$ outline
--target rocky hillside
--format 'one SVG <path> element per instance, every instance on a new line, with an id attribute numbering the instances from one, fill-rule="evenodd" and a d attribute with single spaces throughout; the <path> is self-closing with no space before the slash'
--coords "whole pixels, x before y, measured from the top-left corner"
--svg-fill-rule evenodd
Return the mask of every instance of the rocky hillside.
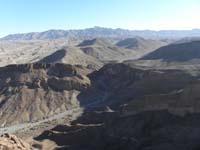
<path id="1" fill-rule="evenodd" d="M 155 50 L 163 46 L 168 44 L 169 43 L 160 40 L 156 40 L 146 39 L 140 37 L 136 37 L 134 38 L 128 38 L 120 41 L 115 44 L 118 46 L 126 49 L 130 49 L 141 53 L 141 55 L 143 55 L 150 52 Z"/>
<path id="2" fill-rule="evenodd" d="M 107 40 L 102 38 L 97 38 L 90 40 L 86 40 L 80 43 L 78 46 L 84 53 L 93 57 L 99 60 L 100 61 L 104 62 L 115 61 L 120 61 L 128 59 L 133 59 L 137 57 L 138 53 L 137 53 L 134 51 L 129 50 L 118 47 L 111 43 Z"/>
<path id="3" fill-rule="evenodd" d="M 69 47 L 62 49 L 58 50 L 55 52 L 45 57 L 38 62 L 45 63 L 60 63 L 73 64 L 77 65 L 77 64 L 92 68 L 96 69 L 101 67 L 104 64 L 97 59 L 91 56 L 86 54 L 80 49 L 76 47 Z"/>
<path id="4" fill-rule="evenodd" d="M 99 70 L 88 75 L 93 84 L 93 86 L 86 91 L 81 93 L 80 97 L 87 97 L 87 100 L 92 99 L 90 100 L 97 99 L 98 101 L 102 101 L 102 103 L 111 103 L 109 104 L 118 103 L 124 103 L 125 101 L 134 100 L 145 95 L 160 94 L 166 94 L 181 89 L 192 81 L 195 77 L 188 73 L 180 70 L 166 70 L 144 69 L 137 68 L 121 63 L 119 64 L 108 64 L 103 67 Z"/>
<path id="5" fill-rule="evenodd" d="M 74 108 L 79 107 L 79 102 L 77 99 L 77 95 L 82 91 L 86 90 L 91 85 L 90 80 L 86 77 L 90 70 L 85 68 L 81 66 L 77 66 L 62 64 L 45 64 L 37 63 L 35 64 L 11 65 L 0 68 L 0 115 L 1 119 L 0 122 L 1 126 L 26 122 L 31 122 L 40 120 L 65 111 Z"/>

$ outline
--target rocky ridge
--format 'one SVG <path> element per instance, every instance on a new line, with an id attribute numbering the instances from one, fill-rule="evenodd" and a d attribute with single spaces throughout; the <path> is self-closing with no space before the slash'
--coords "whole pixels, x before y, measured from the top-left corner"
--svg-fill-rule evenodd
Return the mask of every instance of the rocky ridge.
<path id="1" fill-rule="evenodd" d="M 86 90 L 90 85 L 90 80 L 86 77 L 90 70 L 81 66 L 76 66 L 64 64 L 45 64 L 37 63 L 35 64 L 11 65 L 4 67 L 0 68 L 0 90 L 1 88 L 0 97 L 0 112 L 1 120 L 0 122 L 2 126 L 9 124 L 13 124 L 27 122 L 36 121 L 50 116 L 70 109 L 75 107 L 79 107 L 79 102 L 76 97 L 80 92 Z"/>

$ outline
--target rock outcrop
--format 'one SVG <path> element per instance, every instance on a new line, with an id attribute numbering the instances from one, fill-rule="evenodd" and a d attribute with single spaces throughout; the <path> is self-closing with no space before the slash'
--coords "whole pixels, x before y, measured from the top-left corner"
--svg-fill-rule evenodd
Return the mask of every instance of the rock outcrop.
<path id="1" fill-rule="evenodd" d="M 80 106 L 77 96 L 80 92 L 85 90 L 90 87 L 90 81 L 86 75 L 91 71 L 86 68 L 79 65 L 76 66 L 64 64 L 47 64 L 38 63 L 34 64 L 12 65 L 5 67 L 0 68 L 0 115 L 1 119 L 0 122 L 3 126 L 16 123 L 35 121 L 46 118 L 58 113 Z"/>
<path id="2" fill-rule="evenodd" d="M 0 136 L 0 150 L 31 150 L 31 148 L 29 144 L 16 137 L 15 135 L 5 134 L 4 134 Z"/>

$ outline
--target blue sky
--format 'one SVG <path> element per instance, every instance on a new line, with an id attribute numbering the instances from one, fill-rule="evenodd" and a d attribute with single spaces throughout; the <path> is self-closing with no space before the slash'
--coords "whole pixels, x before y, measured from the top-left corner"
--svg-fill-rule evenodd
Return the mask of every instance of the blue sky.
<path id="1" fill-rule="evenodd" d="M 15 33 L 21 33 L 35 31 L 42 31 L 50 29 L 81 29 L 96 26 L 109 27 L 116 28 L 139 29 L 152 29 L 156 30 L 167 29 L 185 29 L 200 28 L 200 0 L 0 0 L 0 36 L 4 36 L 8 34 Z"/>

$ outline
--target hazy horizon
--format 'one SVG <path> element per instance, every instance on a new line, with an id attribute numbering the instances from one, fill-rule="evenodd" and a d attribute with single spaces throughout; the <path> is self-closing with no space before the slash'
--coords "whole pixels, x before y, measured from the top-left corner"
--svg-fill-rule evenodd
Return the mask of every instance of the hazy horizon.
<path id="1" fill-rule="evenodd" d="M 114 30 L 117 29 L 128 30 L 132 31 L 136 30 L 134 31 L 149 31 L 147 30 L 152 31 L 158 32 L 161 31 L 189 31 L 196 30 L 200 30 L 200 28 L 184 29 L 163 29 L 159 30 L 149 29 L 135 29 L 119 28 L 106 27 L 98 26 L 92 26 L 94 27 L 80 28 L 64 29 L 55 29 L 51 28 L 46 30 L 36 31 L 20 32 L 13 33 L 1 36 L 0 37 L 1 38 L 6 37 L 4 36 L 19 34 L 35 33 L 39 33 L 48 31 L 53 30 L 61 30 L 65 31 L 72 30 L 82 30 L 95 28 L 99 28 L 114 29 Z"/>
<path id="2" fill-rule="evenodd" d="M 10 34 L 34 32 L 41 32 L 53 29 L 60 29 L 64 30 L 75 29 L 83 29 L 97 26 L 109 28 L 119 28 L 133 30 L 185 30 L 200 29 L 200 9 L 197 7 L 200 6 L 200 1 L 196 0 L 172 0 L 174 1 L 166 0 L 159 1 L 149 0 L 140 1 L 136 0 L 118 0 L 120 1 L 112 0 L 85 0 L 84 2 L 81 0 L 62 0 L 58 1 L 46 0 L 41 1 L 39 0 L 29 0 L 31 1 L 22 0 L 14 1 L 10 0 L 0 1 L 0 6 L 1 12 L 0 16 L 2 23 L 0 26 L 0 38 Z"/>

